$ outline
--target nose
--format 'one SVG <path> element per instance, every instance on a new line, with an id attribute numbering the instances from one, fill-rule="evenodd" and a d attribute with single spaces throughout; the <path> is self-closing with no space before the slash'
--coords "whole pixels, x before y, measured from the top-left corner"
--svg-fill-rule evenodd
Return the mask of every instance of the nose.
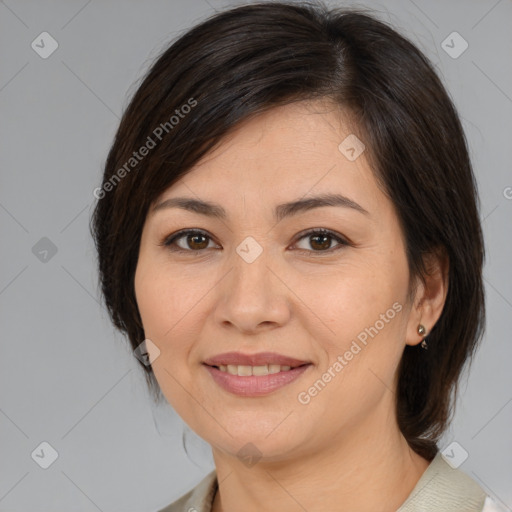
<path id="1" fill-rule="evenodd" d="M 254 333 L 281 327 L 289 321 L 291 314 L 291 293 L 279 275 L 279 267 L 276 263 L 276 257 L 272 255 L 260 245 L 249 240 L 247 245 L 241 244 L 234 253 L 230 255 L 231 270 L 221 282 L 217 291 L 218 295 L 215 311 L 215 319 L 217 323 L 226 326 L 232 326 L 245 334 Z"/>

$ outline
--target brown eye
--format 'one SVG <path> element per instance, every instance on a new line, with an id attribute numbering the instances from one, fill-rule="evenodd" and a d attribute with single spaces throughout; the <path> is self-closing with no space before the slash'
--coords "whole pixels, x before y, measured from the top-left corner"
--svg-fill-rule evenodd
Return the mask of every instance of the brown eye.
<path id="1" fill-rule="evenodd" d="M 350 245 L 347 241 L 338 235 L 326 229 L 318 229 L 316 230 L 312 230 L 302 235 L 299 240 L 305 239 L 307 243 L 313 250 L 306 247 L 300 248 L 300 250 L 304 250 L 308 252 L 329 252 L 340 249 L 343 246 Z M 333 239 L 339 245 L 331 247 Z"/>
<path id="2" fill-rule="evenodd" d="M 323 235 L 314 235 L 310 236 L 311 244 L 312 247 L 321 250 L 330 248 L 332 237 L 330 237 L 330 235 L 321 234 Z"/>
<path id="3" fill-rule="evenodd" d="M 208 246 L 208 242 L 205 243 L 206 236 L 202 234 L 192 234 L 186 236 L 186 241 L 188 245 L 189 248 L 199 250 L 204 249 Z"/>
<path id="4" fill-rule="evenodd" d="M 178 233 L 165 240 L 161 245 L 168 247 L 173 251 L 198 252 L 208 248 L 208 244 L 211 239 L 207 234 L 201 231 L 193 230 L 186 230 Z"/>

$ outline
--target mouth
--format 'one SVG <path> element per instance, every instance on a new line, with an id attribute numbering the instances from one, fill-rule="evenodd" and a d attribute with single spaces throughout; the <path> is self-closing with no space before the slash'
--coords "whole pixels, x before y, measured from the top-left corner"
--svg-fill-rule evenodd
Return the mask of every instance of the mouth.
<path id="1" fill-rule="evenodd" d="M 313 363 L 274 353 L 262 353 L 250 355 L 232 352 L 210 358 L 203 362 L 203 365 L 210 374 L 216 384 L 226 391 L 239 396 L 254 397 L 270 394 L 295 380 L 305 372 Z"/>
<path id="2" fill-rule="evenodd" d="M 215 368 L 221 372 L 244 377 L 251 376 L 263 376 L 280 373 L 281 372 L 287 372 L 293 369 L 302 367 L 311 363 L 305 363 L 300 365 L 296 366 L 273 364 L 268 364 L 255 366 L 245 365 L 235 365 L 231 364 L 227 365 L 207 365 Z"/>
<path id="3" fill-rule="evenodd" d="M 208 358 L 204 362 L 204 364 L 219 368 L 233 366 L 248 366 L 254 368 L 266 366 L 274 370 L 276 366 L 294 368 L 311 362 L 310 361 L 298 359 L 272 352 L 263 352 L 252 354 L 246 354 L 239 352 L 228 352 Z"/>

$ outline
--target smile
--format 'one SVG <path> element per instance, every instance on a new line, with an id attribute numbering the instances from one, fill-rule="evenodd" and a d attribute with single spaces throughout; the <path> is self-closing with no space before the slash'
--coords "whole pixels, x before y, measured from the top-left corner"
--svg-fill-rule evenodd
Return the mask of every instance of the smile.
<path id="1" fill-rule="evenodd" d="M 310 363 L 306 363 L 302 365 L 295 367 L 276 365 L 272 364 L 268 365 L 253 366 L 239 365 L 229 365 L 211 366 L 204 364 L 202 365 L 209 373 L 214 381 L 219 387 L 228 392 L 235 395 L 245 397 L 256 397 L 270 394 L 284 387 L 297 379 L 313 365 Z"/>
<path id="2" fill-rule="evenodd" d="M 219 365 L 217 368 L 222 372 L 228 373 L 232 375 L 245 376 L 252 376 L 250 375 L 261 376 L 271 374 L 275 374 L 281 372 L 290 370 L 291 366 L 280 365 L 276 364 L 268 364 L 260 366 L 234 365 Z"/>

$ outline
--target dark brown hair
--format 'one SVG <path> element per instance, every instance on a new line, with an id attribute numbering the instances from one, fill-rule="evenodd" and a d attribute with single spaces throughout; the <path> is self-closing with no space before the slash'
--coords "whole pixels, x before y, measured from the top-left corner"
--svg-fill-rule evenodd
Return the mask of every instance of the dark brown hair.
<path id="1" fill-rule="evenodd" d="M 215 15 L 180 36 L 152 65 L 126 109 L 106 161 L 102 186 L 94 191 L 98 200 L 90 225 L 98 254 L 99 280 L 108 311 L 115 326 L 127 335 L 134 350 L 145 338 L 134 292 L 134 278 L 142 229 L 149 206 L 164 191 L 186 173 L 239 122 L 279 105 L 307 99 L 328 98 L 351 113 L 367 149 L 365 153 L 381 186 L 395 206 L 405 239 L 411 276 L 425 276 L 424 256 L 441 248 L 449 258 L 449 287 L 442 315 L 428 336 L 428 350 L 406 345 L 399 368 L 396 401 L 398 425 L 412 449 L 430 461 L 437 452 L 437 441 L 450 421 L 460 374 L 481 339 L 485 317 L 482 272 L 484 253 L 475 182 L 462 127 L 453 104 L 429 61 L 413 44 L 373 16 L 360 10 L 332 9 L 322 3 L 276 2 L 243 5 Z M 158 398 L 162 396 L 151 368 L 141 363 L 149 386 Z M 145 146 L 145 156 L 135 160 L 134 152 Z"/>

